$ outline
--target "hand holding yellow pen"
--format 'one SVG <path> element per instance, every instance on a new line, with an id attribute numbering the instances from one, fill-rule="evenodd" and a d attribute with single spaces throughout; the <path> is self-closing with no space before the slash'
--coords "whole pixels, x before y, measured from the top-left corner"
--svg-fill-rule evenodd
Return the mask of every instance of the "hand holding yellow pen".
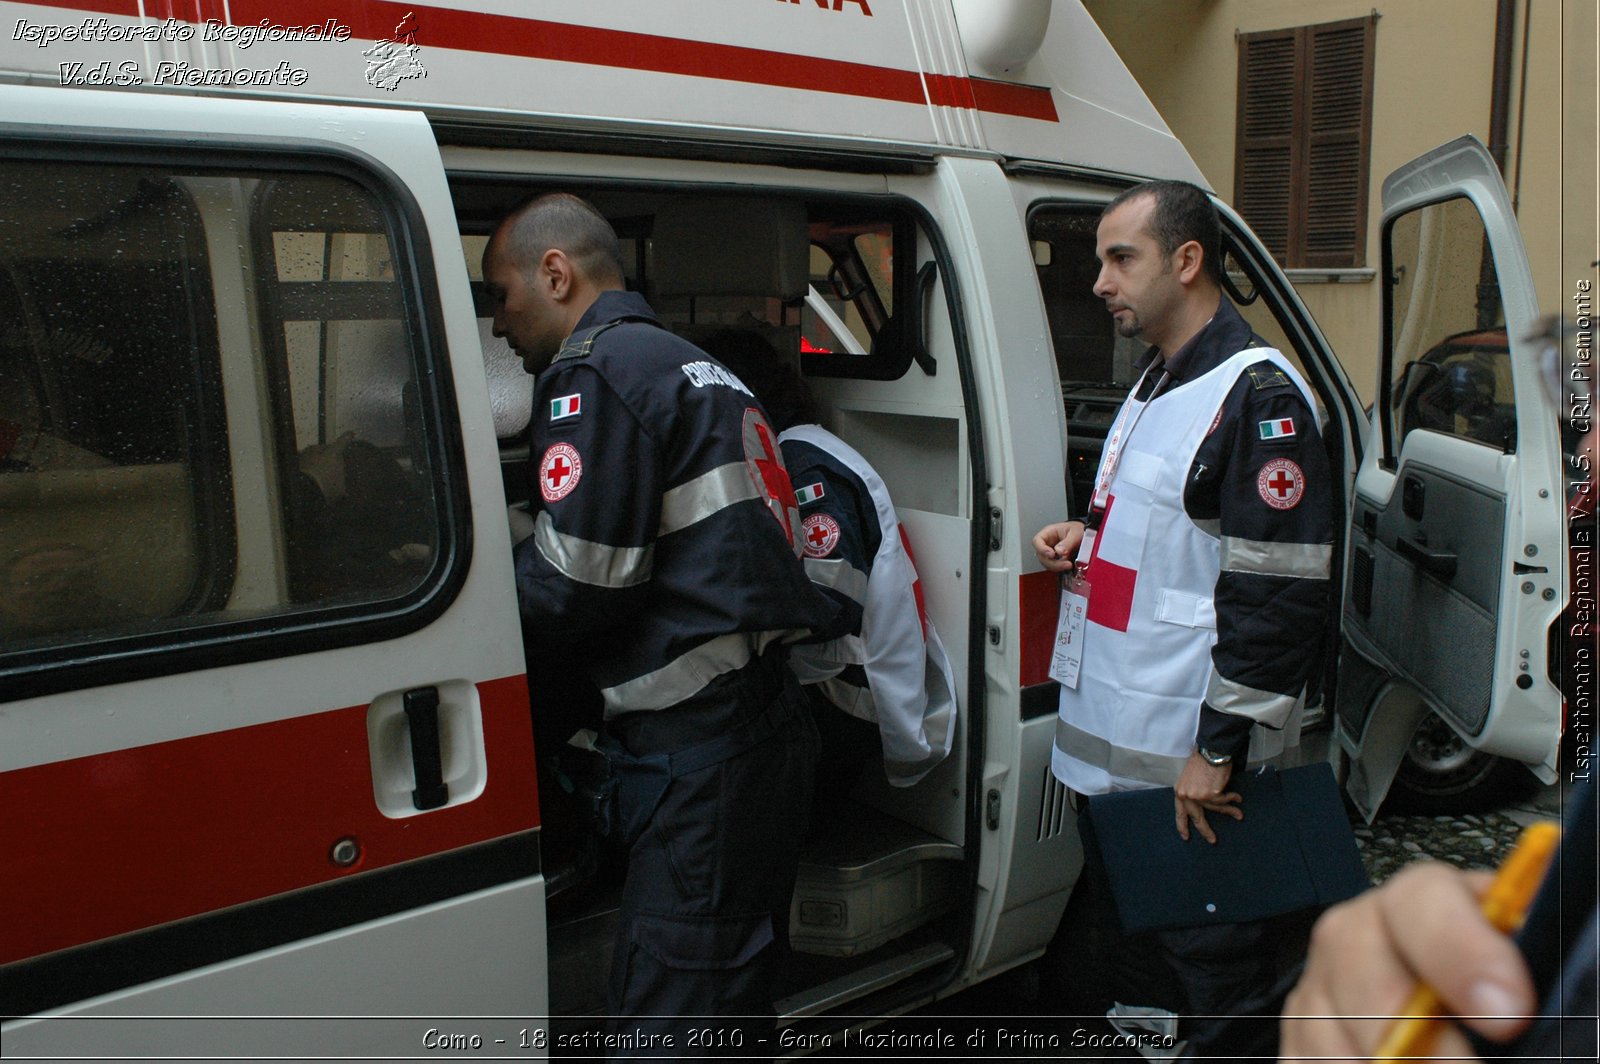
<path id="1" fill-rule="evenodd" d="M 1519 928 L 1554 853 L 1560 836 L 1560 828 L 1552 822 L 1539 822 L 1524 829 L 1513 851 L 1500 868 L 1481 904 L 1482 915 L 1499 931 L 1510 935 Z M 1429 1052 L 1442 1024 L 1445 1012 L 1438 994 L 1425 984 L 1418 987 L 1375 1053 L 1375 1059 L 1388 1062 L 1424 1056 Z"/>

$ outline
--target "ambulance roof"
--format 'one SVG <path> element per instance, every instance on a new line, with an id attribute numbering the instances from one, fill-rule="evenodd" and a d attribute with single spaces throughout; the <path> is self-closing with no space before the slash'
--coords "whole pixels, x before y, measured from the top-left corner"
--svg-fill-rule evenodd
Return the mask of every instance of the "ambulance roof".
<path id="1" fill-rule="evenodd" d="M 584 0 L 458 0 L 426 7 L 383 0 L 246 0 L 200 7 L 206 14 L 158 18 L 135 0 L 0 0 L 0 77 L 13 81 L 168 92 L 286 97 L 422 109 L 433 116 L 447 139 L 454 125 L 513 127 L 529 122 L 597 131 L 640 131 L 691 139 L 893 153 L 974 152 L 1116 174 L 1204 179 L 1078 0 Z"/>

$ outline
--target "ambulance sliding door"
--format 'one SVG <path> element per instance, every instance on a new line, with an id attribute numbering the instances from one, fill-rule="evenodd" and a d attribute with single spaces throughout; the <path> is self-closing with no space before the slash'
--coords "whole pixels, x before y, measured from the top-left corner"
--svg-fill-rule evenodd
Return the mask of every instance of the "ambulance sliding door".
<path id="1" fill-rule="evenodd" d="M 7 811 L 0 897 L 0 1005 L 7 1053 L 118 1056 L 413 1054 L 426 1024 L 352 1021 L 364 1016 L 543 1014 L 546 994 L 533 754 L 504 519 L 477 343 L 447 189 L 427 124 L 416 114 L 0 87 L 0 730 L 0 803 Z"/>

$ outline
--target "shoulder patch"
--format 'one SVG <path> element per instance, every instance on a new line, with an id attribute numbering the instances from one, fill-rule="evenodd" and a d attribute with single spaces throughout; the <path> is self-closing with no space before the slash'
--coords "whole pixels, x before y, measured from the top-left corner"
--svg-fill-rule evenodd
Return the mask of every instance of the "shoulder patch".
<path id="1" fill-rule="evenodd" d="M 747 469 L 761 501 L 783 529 L 790 548 L 799 554 L 801 532 L 798 503 L 778 446 L 777 436 L 758 407 L 747 407 L 743 415 L 742 440 Z"/>
<path id="2" fill-rule="evenodd" d="M 1277 418 L 1258 422 L 1258 431 L 1259 439 L 1263 441 L 1293 441 L 1297 434 L 1294 418 Z"/>
<path id="3" fill-rule="evenodd" d="M 1257 476 L 1258 494 L 1269 507 L 1279 510 L 1288 510 L 1297 506 L 1305 491 L 1306 479 L 1299 465 L 1290 459 L 1278 458 L 1264 464 Z"/>
<path id="4" fill-rule="evenodd" d="M 814 483 L 796 488 L 796 498 L 799 505 L 804 506 L 820 501 L 825 495 L 825 488 L 822 480 Z"/>
<path id="5" fill-rule="evenodd" d="M 566 396 L 554 398 L 550 401 L 550 413 L 549 420 L 553 422 L 577 419 L 581 413 L 581 393 L 574 393 Z"/>
<path id="6" fill-rule="evenodd" d="M 824 558 L 830 555 L 839 540 L 841 531 L 838 522 L 832 517 L 823 512 L 806 517 L 803 523 L 802 542 L 804 554 L 809 557 Z"/>
<path id="7" fill-rule="evenodd" d="M 1250 366 L 1245 370 L 1256 390 L 1267 390 L 1293 386 L 1292 381 L 1277 365 L 1269 361 L 1264 361 Z"/>
<path id="8" fill-rule="evenodd" d="M 553 503 L 566 497 L 576 488 L 582 475 L 583 465 L 579 452 L 568 443 L 555 443 L 548 448 L 541 459 L 539 470 L 540 492 L 545 501 Z"/>

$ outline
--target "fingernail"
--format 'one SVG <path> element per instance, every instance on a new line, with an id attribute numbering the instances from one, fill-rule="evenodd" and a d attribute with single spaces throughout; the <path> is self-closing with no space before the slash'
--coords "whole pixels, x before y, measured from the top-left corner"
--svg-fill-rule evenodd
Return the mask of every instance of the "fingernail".
<path id="1" fill-rule="evenodd" d="M 1510 990 L 1501 984 L 1488 980 L 1480 980 L 1472 983 L 1468 990 L 1468 1005 L 1475 1014 L 1487 1017 L 1507 1017 L 1520 1015 L 1525 1009 L 1523 1002 Z"/>

